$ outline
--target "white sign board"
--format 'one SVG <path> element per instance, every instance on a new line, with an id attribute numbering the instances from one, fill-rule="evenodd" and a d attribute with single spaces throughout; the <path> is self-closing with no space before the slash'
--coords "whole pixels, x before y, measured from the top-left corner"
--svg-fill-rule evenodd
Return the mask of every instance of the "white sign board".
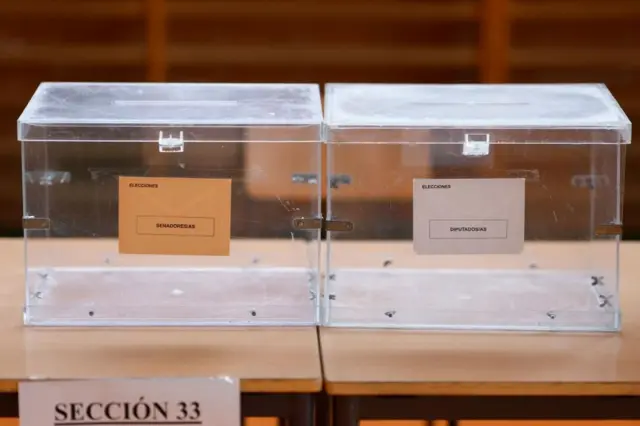
<path id="1" fill-rule="evenodd" d="M 19 386 L 19 413 L 21 426 L 135 425 L 170 425 L 241 426 L 240 403 L 240 389 L 237 381 L 225 378 L 202 379 L 117 379 L 68 381 L 62 380 L 22 382 Z"/>

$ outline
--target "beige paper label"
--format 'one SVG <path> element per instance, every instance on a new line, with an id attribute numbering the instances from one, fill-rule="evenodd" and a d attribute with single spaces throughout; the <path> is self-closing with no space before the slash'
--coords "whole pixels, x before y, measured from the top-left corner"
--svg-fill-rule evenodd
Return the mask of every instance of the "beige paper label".
<path id="1" fill-rule="evenodd" d="M 125 254 L 203 255 L 228 256 L 230 251 L 231 183 L 230 179 L 182 178 L 146 177 L 130 177 L 120 176 L 119 181 L 119 252 Z"/>
<path id="2" fill-rule="evenodd" d="M 414 179 L 413 239 L 414 251 L 417 254 L 516 254 L 522 252 L 524 245 L 525 217 L 525 180 L 520 178 L 490 178 L 486 179 Z"/>

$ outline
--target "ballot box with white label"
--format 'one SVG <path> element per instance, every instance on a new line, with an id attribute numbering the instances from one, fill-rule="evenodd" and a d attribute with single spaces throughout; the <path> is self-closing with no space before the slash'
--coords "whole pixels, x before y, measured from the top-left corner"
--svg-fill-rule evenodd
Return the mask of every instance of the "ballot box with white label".
<path id="1" fill-rule="evenodd" d="M 598 84 L 516 85 L 431 85 L 331 84 L 326 86 L 325 107 L 327 151 L 326 274 L 323 282 L 321 322 L 328 326 L 487 330 L 614 331 L 620 329 L 619 270 L 619 247 L 621 238 L 625 150 L 631 139 L 631 124 L 607 87 Z M 347 158 L 357 158 L 375 171 L 375 179 L 366 179 Z"/>
<path id="2" fill-rule="evenodd" d="M 296 227 L 298 217 L 320 217 L 320 186 L 322 111 L 319 86 L 311 84 L 176 84 L 134 83 L 41 83 L 18 121 L 18 138 L 22 145 L 26 276 L 25 323 L 32 325 L 115 325 L 263 325 L 316 324 L 318 315 L 319 250 L 321 230 Z M 259 161 L 245 162 L 247 148 L 254 145 L 286 153 L 303 146 L 305 155 L 288 158 L 282 154 L 282 162 L 296 165 L 287 176 L 274 167 L 264 167 Z M 260 198 L 252 197 L 250 188 L 261 187 L 263 181 L 272 182 L 276 190 Z M 282 194 L 276 188 L 296 188 Z"/>

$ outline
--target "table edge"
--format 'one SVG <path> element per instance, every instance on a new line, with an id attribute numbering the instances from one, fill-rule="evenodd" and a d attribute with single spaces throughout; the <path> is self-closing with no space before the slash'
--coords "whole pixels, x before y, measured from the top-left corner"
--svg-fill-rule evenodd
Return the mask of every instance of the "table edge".
<path id="1" fill-rule="evenodd" d="M 240 379 L 241 392 L 246 393 L 314 393 L 321 392 L 323 387 L 323 383 L 321 378 L 310 378 L 308 379 Z M 21 380 L 17 379 L 8 380 L 0 380 L 0 393 L 18 393 L 18 385 Z"/>
<path id="2" fill-rule="evenodd" d="M 617 396 L 640 396 L 640 382 L 416 382 L 412 383 L 404 382 L 333 382 L 325 379 L 325 390 L 329 395 L 340 396 L 506 396 Z"/>

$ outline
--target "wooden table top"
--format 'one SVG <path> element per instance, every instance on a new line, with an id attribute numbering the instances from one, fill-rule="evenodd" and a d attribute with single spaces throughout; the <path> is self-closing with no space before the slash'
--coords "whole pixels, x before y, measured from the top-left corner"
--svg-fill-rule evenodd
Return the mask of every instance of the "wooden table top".
<path id="1" fill-rule="evenodd" d="M 622 332 L 585 334 L 561 333 L 475 333 L 326 328 L 320 330 L 325 382 L 325 387 L 330 394 L 341 395 L 640 395 L 640 263 L 640 243 L 624 243 L 621 252 L 621 280 L 620 287 L 623 318 Z"/>
<path id="2" fill-rule="evenodd" d="M 22 239 L 0 240 L 0 253 L 3 267 L 0 272 L 0 391 L 16 391 L 18 381 L 33 379 L 68 379 L 158 377 L 196 377 L 224 375 L 240 379 L 243 392 L 281 392 L 302 393 L 319 391 L 323 387 L 316 327 L 268 328 L 264 327 L 246 328 L 121 328 L 117 329 L 99 328 L 31 328 L 22 326 L 22 308 L 24 301 Z"/>

